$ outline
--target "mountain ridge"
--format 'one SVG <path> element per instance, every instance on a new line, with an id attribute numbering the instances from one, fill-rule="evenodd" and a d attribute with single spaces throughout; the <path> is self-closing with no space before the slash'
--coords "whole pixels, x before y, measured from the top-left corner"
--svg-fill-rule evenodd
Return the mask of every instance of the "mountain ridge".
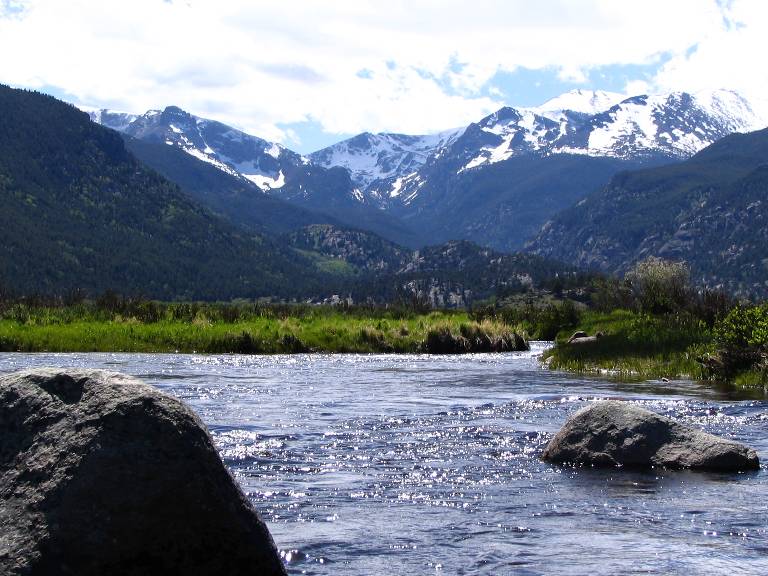
<path id="1" fill-rule="evenodd" d="M 697 284 L 726 290 L 737 295 L 765 297 L 768 293 L 768 261 L 763 250 L 768 244 L 768 203 L 764 194 L 768 187 L 768 128 L 756 132 L 728 135 L 683 163 L 618 174 L 604 187 L 549 221 L 525 248 L 533 253 L 608 272 L 621 273 L 643 258 L 652 255 L 690 263 Z"/>
<path id="2" fill-rule="evenodd" d="M 520 250 L 547 220 L 605 184 L 618 171 L 682 161 L 721 137 L 765 123 L 745 99 L 733 91 L 721 90 L 691 94 L 683 92 L 625 97 L 617 93 L 577 90 L 559 96 L 535 108 L 502 108 L 467 127 L 430 136 L 364 133 L 303 157 L 281 146 L 172 107 L 138 116 L 103 112 L 98 117 L 137 137 L 174 146 L 230 174 L 255 184 L 266 194 L 312 212 L 325 214 L 340 224 L 367 229 L 400 244 L 415 247 L 463 238 L 504 251 Z"/>

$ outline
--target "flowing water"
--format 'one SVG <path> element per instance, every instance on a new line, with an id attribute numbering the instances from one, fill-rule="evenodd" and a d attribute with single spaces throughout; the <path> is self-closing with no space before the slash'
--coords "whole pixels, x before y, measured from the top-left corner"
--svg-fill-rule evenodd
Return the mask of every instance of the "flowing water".
<path id="1" fill-rule="evenodd" d="M 299 355 L 291 356 L 84 354 L 0 354 L 0 372 L 45 365 L 99 367 L 131 373 L 188 402 L 209 426 L 224 460 L 265 519 L 291 573 L 350 575 L 405 574 L 768 574 L 768 470 L 739 474 L 578 469 L 550 465 L 537 459 L 544 445 L 571 413 L 595 398 L 620 398 L 755 447 L 762 461 L 768 462 L 768 402 L 762 394 L 750 399 L 691 382 L 625 384 L 542 370 L 536 358 L 545 344 L 535 343 L 530 353 L 438 357 L 394 355 Z"/>

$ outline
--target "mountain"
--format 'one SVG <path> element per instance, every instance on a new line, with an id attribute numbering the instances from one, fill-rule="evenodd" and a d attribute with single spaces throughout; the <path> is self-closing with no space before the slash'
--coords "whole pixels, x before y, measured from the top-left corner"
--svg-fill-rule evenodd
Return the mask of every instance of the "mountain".
<path id="1" fill-rule="evenodd" d="M 88 115 L 47 95 L 0 86 L 0 202 L 0 284 L 16 293 L 62 294 L 79 288 L 93 294 L 109 289 L 163 299 L 228 299 L 236 297 L 287 296 L 311 292 L 314 286 L 322 286 L 322 277 L 314 272 L 311 262 L 293 250 L 258 235 L 242 231 L 192 202 L 177 186 L 142 164 L 129 152 L 119 134 L 91 122 Z"/>
<path id="2" fill-rule="evenodd" d="M 464 128 L 431 135 L 414 136 L 389 133 L 372 134 L 367 132 L 312 153 L 309 157 L 314 164 L 328 168 L 341 167 L 349 171 L 352 180 L 359 189 L 366 191 L 374 182 L 398 177 L 415 172 L 436 152 L 452 143 L 463 132 Z"/>
<path id="3" fill-rule="evenodd" d="M 307 253 L 319 254 L 338 263 L 342 262 L 348 266 L 342 269 L 353 275 L 359 275 L 397 272 L 411 259 L 412 251 L 364 230 L 346 228 L 329 225 L 311 225 L 292 232 L 285 237 L 286 242 L 293 247 Z"/>
<path id="4" fill-rule="evenodd" d="M 413 248 L 461 238 L 502 251 L 520 250 L 550 218 L 588 196 L 618 172 L 682 161 L 723 136 L 764 126 L 766 122 L 758 116 L 743 97 L 731 91 L 625 96 L 608 92 L 577 90 L 561 95 L 536 108 L 503 108 L 468 127 L 430 136 L 364 133 L 306 156 L 214 121 L 196 117 L 174 106 L 137 116 L 106 111 L 90 111 L 92 117 L 139 140 L 173 147 L 263 191 L 264 195 L 303 209 L 302 213 L 288 214 L 283 205 L 247 200 L 243 193 L 197 196 L 209 207 L 243 225 L 280 232 L 313 223 L 330 223 L 374 232 L 390 241 Z M 154 167 L 184 186 L 181 178 L 154 162 Z"/>
<path id="5" fill-rule="evenodd" d="M 301 208 L 303 213 L 290 215 L 290 221 L 272 225 L 276 229 L 287 229 L 296 222 L 303 223 L 342 222 L 348 225 L 366 228 L 392 240 L 412 244 L 419 243 L 418 236 L 395 218 L 383 212 L 369 202 L 352 180 L 348 171 L 340 167 L 327 168 L 312 164 L 310 160 L 280 145 L 242 132 L 222 123 L 195 116 L 175 106 L 170 106 L 162 110 L 151 110 L 142 115 L 121 114 L 103 110 L 88 111 L 92 120 L 103 123 L 139 141 L 165 145 L 182 151 L 232 177 L 259 188 L 263 194 Z M 236 212 L 237 223 L 258 227 L 266 221 L 282 221 L 287 215 L 284 205 L 259 201 L 258 206 L 262 210 L 254 222 L 247 222 L 253 210 L 241 211 L 242 201 L 230 210 L 225 209 L 223 201 L 213 207 L 221 213 Z M 155 167 L 165 174 L 164 168 L 154 161 Z M 275 212 L 269 212 L 270 207 L 280 208 Z"/>
<path id="6" fill-rule="evenodd" d="M 624 159 L 639 159 L 651 157 L 686 158 L 727 134 L 764 127 L 764 121 L 752 109 L 747 101 L 735 92 L 720 90 L 693 94 L 681 92 L 658 95 L 639 95 L 616 102 L 618 96 L 603 92 L 574 91 L 549 101 L 539 108 L 525 109 L 503 108 L 474 126 L 471 140 L 467 139 L 459 150 L 450 152 L 458 154 L 467 162 L 461 167 L 462 171 L 503 161 L 517 154 L 536 153 L 545 155 L 561 153 Z"/>
<path id="7" fill-rule="evenodd" d="M 701 151 L 690 159 L 679 164 L 618 174 L 606 186 L 548 222 L 527 248 L 533 253 L 611 272 L 623 272 L 647 255 L 688 261 L 697 284 L 725 289 L 738 295 L 768 296 L 768 260 L 764 251 L 768 243 L 768 129 L 755 132 L 728 136 Z"/>
<path id="8" fill-rule="evenodd" d="M 131 123 L 138 118 L 138 115 L 134 114 L 115 111 L 107 109 L 101 109 L 85 106 L 78 107 L 88 114 L 92 121 L 118 131 L 125 131 Z"/>
<path id="9" fill-rule="evenodd" d="M 683 93 L 625 98 L 609 93 L 578 91 L 561 96 L 536 109 L 517 109 L 506 107 L 469 126 L 458 136 L 436 151 L 414 172 L 373 182 L 367 189 L 372 202 L 377 200 L 383 208 L 436 243 L 455 238 L 462 238 L 503 250 L 518 250 L 553 215 L 580 200 L 606 182 L 619 171 L 680 161 L 723 136 L 764 124 L 744 99 L 733 92 L 721 91 L 692 95 Z"/>
<path id="10" fill-rule="evenodd" d="M 336 219 L 321 213 L 308 210 L 262 192 L 254 183 L 221 170 L 212 164 L 204 162 L 174 146 L 170 146 L 149 140 L 140 140 L 124 134 L 125 144 L 129 151 L 144 164 L 152 168 L 177 185 L 195 201 L 239 226 L 260 233 L 281 234 L 312 224 L 339 223 Z"/>
<path id="11" fill-rule="evenodd" d="M 309 160 L 279 145 L 239 131 L 219 122 L 197 117 L 175 106 L 169 106 L 162 110 L 152 110 L 134 118 L 129 123 L 106 124 L 137 139 L 162 143 L 179 148 L 202 161 L 212 164 L 221 170 L 234 176 L 243 178 L 253 183 L 263 191 L 277 190 L 286 184 L 286 172 L 304 164 L 308 164 Z"/>

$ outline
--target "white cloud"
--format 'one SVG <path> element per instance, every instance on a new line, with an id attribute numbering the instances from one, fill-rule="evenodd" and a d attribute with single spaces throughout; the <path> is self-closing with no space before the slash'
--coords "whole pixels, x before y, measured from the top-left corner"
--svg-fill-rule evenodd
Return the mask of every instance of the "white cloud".
<path id="1" fill-rule="evenodd" d="M 704 33 L 692 50 L 678 54 L 663 66 L 654 79 L 654 88 L 658 90 L 682 90 L 693 91 L 723 88 L 733 89 L 745 95 L 768 117 L 768 103 L 765 98 L 768 93 L 768 69 L 762 63 L 764 56 L 768 51 L 768 3 L 763 0 L 737 0 L 723 6 L 720 25 Z"/>
<path id="2" fill-rule="evenodd" d="M 173 103 L 202 116 L 215 118 L 270 139 L 296 138 L 277 126 L 314 119 L 329 133 L 389 130 L 414 133 L 449 128 L 473 121 L 504 104 L 489 84 L 498 71 L 513 71 L 519 67 L 550 70 L 567 80 L 585 81 L 590 68 L 620 64 L 650 64 L 672 55 L 656 82 L 657 86 L 704 85 L 715 71 L 719 85 L 754 87 L 765 84 L 765 73 L 752 64 L 763 51 L 767 20 L 763 1 L 738 0 L 725 9 L 730 25 L 714 0 L 647 0 L 641 4 L 614 0 L 551 1 L 507 0 L 453 0 L 389 1 L 336 0 L 332 3 L 311 0 L 274 2 L 191 0 L 170 3 L 159 0 L 68 0 L 5 0 L 0 7 L 14 6 L 13 17 L 0 17 L 0 52 L 5 55 L 0 62 L 0 82 L 29 87 L 57 87 L 83 103 L 137 112 Z"/>

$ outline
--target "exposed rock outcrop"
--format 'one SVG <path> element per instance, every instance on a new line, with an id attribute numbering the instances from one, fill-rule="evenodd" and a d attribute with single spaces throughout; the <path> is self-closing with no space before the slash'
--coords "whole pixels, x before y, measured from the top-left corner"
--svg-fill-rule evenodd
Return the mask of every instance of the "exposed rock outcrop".
<path id="1" fill-rule="evenodd" d="M 617 401 L 606 401 L 592 404 L 576 412 L 550 441 L 542 454 L 543 459 L 555 462 L 607 466 L 686 468 L 730 471 L 751 470 L 760 467 L 756 451 L 739 443 L 718 437 L 687 426 L 629 403 Z"/>
<path id="2" fill-rule="evenodd" d="M 40 369 L 0 377 L 0 574 L 244 574 L 277 575 L 286 574 L 268 530 L 221 461 L 202 422 L 185 404 L 129 376 L 101 371 Z"/>

